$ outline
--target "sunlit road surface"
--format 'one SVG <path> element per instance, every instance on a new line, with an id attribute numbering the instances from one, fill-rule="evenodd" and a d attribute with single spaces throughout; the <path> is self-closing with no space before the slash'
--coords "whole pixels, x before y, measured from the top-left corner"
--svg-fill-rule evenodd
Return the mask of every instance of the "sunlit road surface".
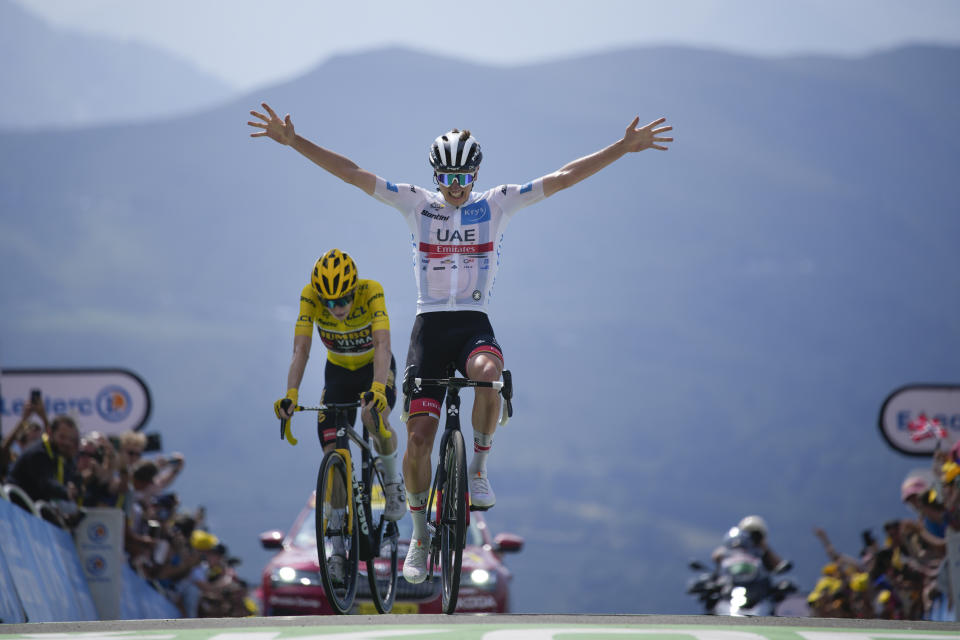
<path id="1" fill-rule="evenodd" d="M 290 638 L 328 640 L 353 640 L 399 638 L 417 638 L 471 640 L 589 640 L 606 638 L 656 640 L 938 640 L 944 638 L 960 638 L 960 622 L 938 622 L 794 618 L 729 618 L 705 616 L 613 615 L 435 615 L 333 616 L 123 621 L 0 625 L 0 639 L 104 638 L 114 640 L 267 640 Z"/>

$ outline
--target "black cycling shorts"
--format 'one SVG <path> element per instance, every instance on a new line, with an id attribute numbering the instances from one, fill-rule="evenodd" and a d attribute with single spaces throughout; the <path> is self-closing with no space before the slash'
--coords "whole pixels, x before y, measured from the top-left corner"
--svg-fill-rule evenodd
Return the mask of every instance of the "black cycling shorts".
<path id="1" fill-rule="evenodd" d="M 321 397 L 321 403 L 344 403 L 357 400 L 361 394 L 369 390 L 373 381 L 374 371 L 373 361 L 354 371 L 334 364 L 327 360 L 324 375 L 325 385 Z M 333 443 L 336 439 L 335 422 L 335 412 L 330 410 L 318 412 L 318 436 L 323 446 Z M 391 354 L 391 364 L 387 379 L 385 394 L 389 407 L 393 408 L 396 402 L 396 364 L 394 358 Z M 350 426 L 355 424 L 357 409 L 350 409 L 347 413 L 347 421 Z"/>
<path id="2" fill-rule="evenodd" d="M 408 371 L 412 367 L 416 377 L 427 378 L 442 378 L 452 376 L 455 369 L 466 377 L 466 362 L 477 353 L 490 353 L 503 361 L 502 350 L 495 337 L 487 314 L 477 311 L 425 312 L 418 315 L 412 328 L 410 344 L 406 362 Z M 412 394 L 409 412 L 411 416 L 429 414 L 439 418 L 446 389 L 441 387 L 426 387 Z"/>

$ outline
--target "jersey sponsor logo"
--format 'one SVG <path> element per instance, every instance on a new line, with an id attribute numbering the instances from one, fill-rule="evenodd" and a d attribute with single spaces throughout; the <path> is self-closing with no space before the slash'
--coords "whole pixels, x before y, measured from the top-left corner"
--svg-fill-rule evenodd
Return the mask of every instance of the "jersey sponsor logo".
<path id="1" fill-rule="evenodd" d="M 451 229 L 437 228 L 435 233 L 437 242 L 474 242 L 477 238 L 477 229 L 473 228 L 460 230 L 458 229 L 449 230 Z"/>
<path id="2" fill-rule="evenodd" d="M 394 184 L 388 181 L 386 183 L 386 188 L 390 191 L 399 193 L 398 192 L 398 187 Z"/>
<path id="3" fill-rule="evenodd" d="M 335 353 L 348 354 L 354 354 L 368 352 L 372 347 L 372 334 L 369 328 L 353 332 L 335 332 L 319 329 L 321 339 L 327 349 Z"/>
<path id="4" fill-rule="evenodd" d="M 476 224 L 484 222 L 489 222 L 491 217 L 489 205 L 486 200 L 482 200 L 473 204 L 461 208 L 461 224 L 467 225 L 472 224 Z"/>
<path id="5" fill-rule="evenodd" d="M 444 215 L 428 211 L 424 209 L 420 211 L 420 215 L 433 219 L 441 221 L 445 221 L 449 220 L 449 216 Z"/>
<path id="6" fill-rule="evenodd" d="M 507 186 L 505 185 L 503 185 L 500 190 L 501 190 L 501 194 L 505 196 L 507 193 Z"/>
<path id="7" fill-rule="evenodd" d="M 479 255 L 493 250 L 493 243 L 491 242 L 476 244 L 454 245 L 444 245 L 421 242 L 419 245 L 419 251 L 428 255 L 428 257 L 440 257 L 450 254 L 458 254 Z"/>
<path id="8" fill-rule="evenodd" d="M 529 182 L 521 187 L 519 191 L 521 194 L 529 192 L 532 190 L 532 182 Z"/>
<path id="9" fill-rule="evenodd" d="M 482 294 L 480 290 L 474 290 L 472 294 L 472 296 L 473 300 L 478 301 L 482 298 Z"/>
<path id="10" fill-rule="evenodd" d="M 429 206 L 434 209 L 442 209 L 446 207 L 443 203 L 435 202 L 431 202 Z"/>
<path id="11" fill-rule="evenodd" d="M 311 299 L 307 297 L 303 296 L 300 297 L 301 302 L 305 302 L 309 304 L 310 306 L 315 307 L 316 307 L 316 303 Z"/>

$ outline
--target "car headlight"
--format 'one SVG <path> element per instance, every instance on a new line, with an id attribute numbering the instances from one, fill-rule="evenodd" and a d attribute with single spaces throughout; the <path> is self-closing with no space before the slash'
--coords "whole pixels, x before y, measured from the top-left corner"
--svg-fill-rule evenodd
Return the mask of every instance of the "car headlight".
<path id="1" fill-rule="evenodd" d="M 321 586 L 321 578 L 319 572 L 297 570 L 291 567 L 285 566 L 273 570 L 270 577 L 272 582 L 292 585 L 317 586 Z"/>
<path id="2" fill-rule="evenodd" d="M 493 590 L 496 585 L 497 579 L 497 574 L 484 569 L 473 569 L 469 574 L 465 574 L 464 578 L 461 582 L 463 586 L 471 586 L 486 590 Z"/>

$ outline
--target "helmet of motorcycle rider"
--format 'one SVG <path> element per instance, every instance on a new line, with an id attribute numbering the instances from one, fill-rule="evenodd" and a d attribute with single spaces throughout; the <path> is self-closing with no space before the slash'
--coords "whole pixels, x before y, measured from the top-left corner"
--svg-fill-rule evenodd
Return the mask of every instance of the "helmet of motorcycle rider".
<path id="1" fill-rule="evenodd" d="M 762 540 L 766 538 L 768 530 L 765 522 L 762 517 L 755 515 L 751 515 L 743 518 L 739 523 L 738 528 L 748 533 L 752 538 Z"/>

